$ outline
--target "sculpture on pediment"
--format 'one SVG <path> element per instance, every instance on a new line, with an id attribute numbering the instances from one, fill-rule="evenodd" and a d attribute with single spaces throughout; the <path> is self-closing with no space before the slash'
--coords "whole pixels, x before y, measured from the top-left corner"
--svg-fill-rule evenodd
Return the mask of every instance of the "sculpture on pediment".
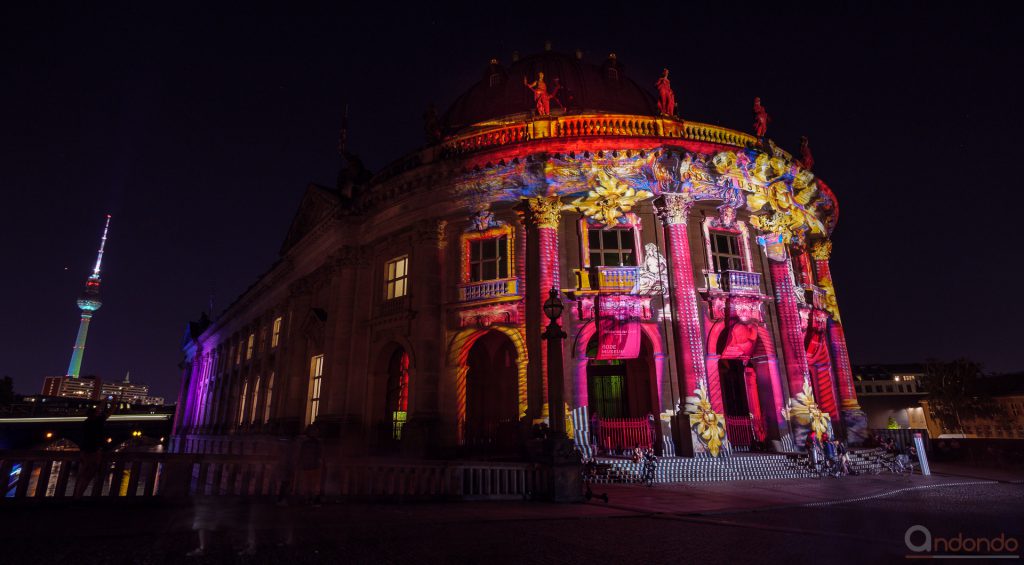
<path id="1" fill-rule="evenodd" d="M 658 106 L 659 110 L 662 114 L 672 116 L 675 112 L 675 96 L 668 78 L 669 71 L 666 67 L 656 82 L 656 87 L 659 94 Z"/>
<path id="2" fill-rule="evenodd" d="M 755 97 L 753 109 L 754 117 L 754 128 L 756 136 L 760 138 L 765 136 L 768 124 L 771 119 L 766 110 L 765 106 L 763 106 L 759 97 Z"/>
<path id="3" fill-rule="evenodd" d="M 556 83 L 553 91 L 548 92 L 544 78 L 544 72 L 538 72 L 538 77 L 534 82 L 530 83 L 524 75 L 523 81 L 524 85 L 534 93 L 534 97 L 536 113 L 541 116 L 546 116 L 550 114 L 550 100 L 555 97 L 560 88 L 560 84 Z"/>
<path id="4" fill-rule="evenodd" d="M 801 136 L 800 150 L 801 158 L 800 163 L 803 168 L 809 170 L 813 168 L 814 160 L 809 144 L 808 138 L 805 136 Z"/>

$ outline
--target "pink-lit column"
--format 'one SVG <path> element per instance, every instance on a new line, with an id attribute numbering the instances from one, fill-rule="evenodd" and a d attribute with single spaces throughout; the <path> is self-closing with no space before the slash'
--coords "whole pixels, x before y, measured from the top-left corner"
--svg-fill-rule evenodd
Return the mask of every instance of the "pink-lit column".
<path id="1" fill-rule="evenodd" d="M 534 419 L 547 417 L 548 412 L 547 369 L 547 350 L 542 345 L 541 335 L 548 323 L 541 308 L 551 288 L 559 288 L 558 257 L 558 232 L 561 216 L 561 202 L 557 196 L 542 196 L 527 199 L 522 209 L 526 228 L 526 303 L 527 345 L 530 352 L 528 368 L 528 400 L 530 416 Z"/>
<path id="2" fill-rule="evenodd" d="M 765 241 L 765 249 L 769 264 L 769 272 L 774 290 L 779 329 L 790 398 L 792 399 L 802 392 L 805 381 L 810 382 L 801 318 L 798 307 L 797 289 L 795 285 L 786 246 L 781 237 L 777 235 L 769 235 Z M 802 449 L 804 440 L 809 430 L 809 426 L 801 423 L 791 416 L 790 421 L 794 444 L 798 449 Z"/>
<path id="3" fill-rule="evenodd" d="M 842 325 L 830 270 L 829 261 L 832 249 L 831 240 L 822 240 L 813 244 L 811 252 L 817 277 L 817 286 L 822 290 L 825 310 L 829 313 L 828 332 L 829 348 L 837 375 L 839 390 L 840 408 L 848 442 L 854 445 L 860 444 L 866 439 L 867 431 L 866 415 L 861 409 L 856 395 L 853 376 L 848 353 L 846 340 Z"/>
<path id="4" fill-rule="evenodd" d="M 691 255 L 686 232 L 687 216 L 693 203 L 688 196 L 681 194 L 663 194 L 659 212 L 663 221 L 672 287 L 671 295 L 673 318 L 674 347 L 679 369 L 679 384 L 683 398 L 694 393 L 699 381 L 707 380 L 707 375 L 701 331 Z M 712 403 L 715 411 L 721 413 L 722 409 L 721 392 L 716 380 L 713 386 L 709 381 L 709 387 L 718 387 L 717 396 L 712 388 L 709 392 L 713 400 L 717 397 L 717 404 Z"/>

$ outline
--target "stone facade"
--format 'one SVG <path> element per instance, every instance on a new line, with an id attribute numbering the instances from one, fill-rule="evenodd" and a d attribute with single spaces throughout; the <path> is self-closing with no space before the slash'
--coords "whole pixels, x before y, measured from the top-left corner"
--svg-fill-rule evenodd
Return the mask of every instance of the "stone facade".
<path id="1" fill-rule="evenodd" d="M 541 335 L 548 322 L 541 308 L 550 288 L 558 288 L 564 303 L 564 395 L 569 413 L 585 406 L 617 426 L 654 417 L 662 433 L 651 440 L 666 452 L 682 443 L 719 438 L 725 451 L 778 441 L 790 447 L 813 427 L 857 434 L 859 412 L 828 262 L 839 205 L 829 187 L 768 139 L 651 112 L 642 104 L 621 110 L 611 95 L 574 98 L 577 107 L 552 105 L 551 115 L 534 115 L 527 100 L 521 112 L 466 126 L 459 108 L 486 106 L 487 94 L 477 85 L 449 111 L 441 139 L 371 176 L 350 167 L 337 188 L 308 187 L 276 264 L 215 320 L 189 326 L 174 446 L 177 451 L 248 452 L 269 449 L 281 434 L 295 434 L 314 421 L 344 451 L 425 455 L 517 451 L 533 425 L 548 418 L 548 368 Z M 547 52 L 521 60 L 502 72 L 511 78 L 535 68 L 576 69 L 593 82 L 608 68 Z"/>

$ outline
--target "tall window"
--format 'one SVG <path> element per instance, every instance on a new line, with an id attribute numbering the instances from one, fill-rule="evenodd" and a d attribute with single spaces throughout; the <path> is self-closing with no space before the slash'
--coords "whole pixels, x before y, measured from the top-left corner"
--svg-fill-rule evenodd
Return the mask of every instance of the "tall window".
<path id="1" fill-rule="evenodd" d="M 275 377 L 275 373 L 271 371 L 267 384 L 266 397 L 264 405 L 263 423 L 268 423 L 270 419 L 271 409 L 271 404 L 273 396 L 273 389 Z"/>
<path id="2" fill-rule="evenodd" d="M 403 256 L 398 258 L 388 261 L 386 265 L 386 277 L 385 298 L 389 300 L 407 295 L 408 269 L 408 256 Z"/>
<path id="3" fill-rule="evenodd" d="M 744 271 L 743 264 L 742 251 L 740 247 L 738 234 L 728 232 L 716 231 L 710 231 L 712 261 L 714 270 L 720 273 L 724 273 L 729 270 L 738 271 Z"/>
<path id="4" fill-rule="evenodd" d="M 637 265 L 634 234 L 633 229 L 588 229 L 588 241 L 590 266 L 633 266 Z"/>
<path id="5" fill-rule="evenodd" d="M 250 333 L 248 337 L 246 351 L 246 361 L 252 358 L 254 351 L 255 338 L 255 334 Z"/>
<path id="6" fill-rule="evenodd" d="M 469 260 L 470 270 L 470 282 L 508 278 L 508 235 L 499 237 L 474 240 L 469 242 L 470 256 Z"/>
<path id="7" fill-rule="evenodd" d="M 307 424 L 311 424 L 316 421 L 318 415 L 323 371 L 324 355 L 318 355 L 311 358 L 310 371 L 310 385 L 309 408 L 309 414 Z"/>
<path id="8" fill-rule="evenodd" d="M 245 413 L 247 396 L 248 384 L 246 381 L 243 381 L 242 388 L 239 400 L 238 425 L 242 425 L 245 420 Z"/>
<path id="9" fill-rule="evenodd" d="M 253 386 L 251 408 L 249 416 L 249 424 L 255 423 L 257 416 L 261 377 L 257 376 L 254 382 L 254 388 Z"/>
<path id="10" fill-rule="evenodd" d="M 402 349 L 398 349 L 393 353 L 389 362 L 388 375 L 387 409 L 391 422 L 392 438 L 401 439 L 402 429 L 406 421 L 408 404 L 409 366 L 409 355 Z"/>
<path id="11" fill-rule="evenodd" d="M 279 344 L 281 328 L 282 321 L 282 317 L 276 317 L 273 323 L 271 341 L 271 347 L 276 348 Z"/>

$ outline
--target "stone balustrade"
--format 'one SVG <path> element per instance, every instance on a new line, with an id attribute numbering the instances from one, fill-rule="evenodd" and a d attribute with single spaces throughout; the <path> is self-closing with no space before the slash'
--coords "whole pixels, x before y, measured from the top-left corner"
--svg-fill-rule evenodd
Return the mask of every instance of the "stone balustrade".
<path id="1" fill-rule="evenodd" d="M 738 147 L 755 146 L 759 141 L 753 135 L 714 125 L 663 117 L 612 114 L 586 115 L 538 116 L 526 121 L 499 125 L 454 136 L 443 142 L 440 153 L 445 156 L 456 156 L 472 153 L 480 150 L 534 140 L 562 138 L 621 136 L 628 137 L 658 137 L 682 139 Z"/>
<path id="2" fill-rule="evenodd" d="M 726 271 L 726 276 L 721 279 L 725 283 L 724 290 L 734 294 L 761 294 L 761 273 L 741 271 L 731 271 Z"/>
<path id="3" fill-rule="evenodd" d="M 630 293 L 636 288 L 638 277 L 638 267 L 634 266 L 610 267 L 601 266 L 575 270 L 577 281 L 577 291 L 596 291 L 604 293 Z"/>
<path id="4" fill-rule="evenodd" d="M 507 278 L 505 279 L 500 279 L 463 284 L 459 285 L 459 300 L 462 302 L 469 302 L 514 296 L 518 296 L 518 279 L 514 278 Z"/>

